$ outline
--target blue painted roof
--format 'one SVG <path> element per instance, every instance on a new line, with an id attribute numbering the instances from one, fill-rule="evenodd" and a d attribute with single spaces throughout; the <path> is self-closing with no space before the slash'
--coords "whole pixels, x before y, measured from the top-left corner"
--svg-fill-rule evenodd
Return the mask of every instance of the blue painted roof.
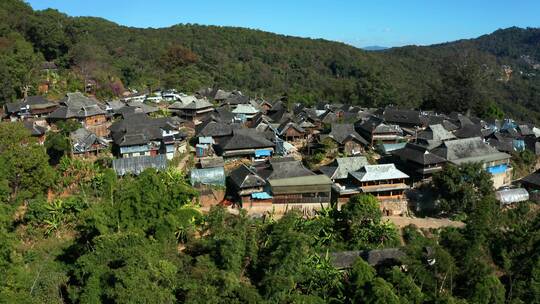
<path id="1" fill-rule="evenodd" d="M 271 156 L 271 152 L 273 151 L 266 149 L 260 149 L 262 150 L 257 150 L 255 151 L 255 155 L 256 157 L 265 156 Z"/>
<path id="2" fill-rule="evenodd" d="M 259 192 L 257 193 L 252 193 L 251 196 L 252 198 L 257 199 L 271 199 L 272 197 L 271 195 L 266 192 Z"/>

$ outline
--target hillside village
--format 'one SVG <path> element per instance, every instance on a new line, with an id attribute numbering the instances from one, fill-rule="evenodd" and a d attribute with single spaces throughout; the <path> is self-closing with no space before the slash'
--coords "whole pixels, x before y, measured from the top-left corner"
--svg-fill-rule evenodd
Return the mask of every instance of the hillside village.
<path id="1" fill-rule="evenodd" d="M 76 121 L 78 127 L 69 134 L 70 149 L 65 153 L 71 157 L 92 160 L 102 157 L 112 157 L 111 165 L 118 176 L 137 175 L 148 168 L 163 170 L 169 166 L 176 166 L 187 175 L 191 184 L 199 191 L 199 202 L 204 208 L 219 205 L 246 209 L 250 214 L 281 213 L 294 208 L 308 214 L 322 207 L 341 206 L 356 194 L 371 194 L 379 200 L 381 211 L 388 216 L 407 216 L 422 208 L 423 201 L 420 189 L 447 166 L 478 163 L 490 174 L 498 200 L 505 206 L 521 201 L 537 198 L 540 187 L 540 173 L 529 172 L 532 168 L 516 170 L 512 165 L 524 152 L 535 157 L 540 153 L 540 129 L 529 123 L 514 121 L 510 117 L 500 120 L 484 120 L 461 113 L 447 113 L 402 109 L 396 107 L 370 108 L 325 102 L 309 107 L 283 99 L 273 100 L 249 97 L 240 92 L 208 88 L 189 96 L 171 89 L 149 93 L 127 92 L 122 99 L 102 101 L 78 92 L 68 93 L 62 100 L 50 100 L 42 96 L 30 96 L 3 106 L 3 121 L 23 121 L 26 128 L 44 145 L 48 136 L 59 132 L 58 125 Z"/>

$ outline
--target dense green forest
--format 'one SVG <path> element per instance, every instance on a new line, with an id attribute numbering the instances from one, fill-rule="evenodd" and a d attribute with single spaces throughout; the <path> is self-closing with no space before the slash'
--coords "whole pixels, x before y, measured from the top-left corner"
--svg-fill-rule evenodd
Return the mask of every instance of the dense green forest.
<path id="1" fill-rule="evenodd" d="M 540 303 L 540 216 L 537 205 L 525 201 L 508 210 L 501 210 L 493 194 L 490 176 L 477 165 L 450 168 L 435 176 L 433 183 L 441 201 L 439 212 L 465 218 L 466 228 L 447 228 L 436 230 L 424 230 L 411 226 L 400 231 L 383 219 L 377 200 L 371 196 L 355 196 L 341 210 L 323 209 L 310 219 L 292 211 L 280 218 L 270 215 L 252 218 L 242 211 L 235 215 L 222 207 L 213 207 L 209 213 L 202 213 L 196 205 L 197 192 L 186 182 L 184 174 L 173 169 L 161 173 L 150 168 L 137 177 L 118 178 L 110 167 L 110 159 L 101 158 L 94 162 L 63 156 L 56 167 L 50 167 L 45 147 L 38 144 L 21 123 L 0 123 L 0 303 L 386 303 Z M 398 247 L 406 255 L 402 259 L 403 266 L 382 265 L 375 268 L 359 257 L 350 269 L 335 269 L 329 256 L 333 252 L 376 249 Z"/>
<path id="2" fill-rule="evenodd" d="M 540 75 L 536 75 L 540 60 L 540 29 L 510 28 L 474 39 L 423 47 L 414 46 L 395 48 L 380 52 L 368 52 L 338 42 L 290 37 L 249 29 L 216 26 L 180 25 L 158 29 L 143 29 L 120 26 L 104 19 L 85 17 L 70 17 L 55 10 L 33 11 L 30 6 L 19 0 L 5 0 L 0 3 L 0 74 L 3 80 L 0 89 L 0 100 L 5 102 L 29 93 L 35 93 L 41 82 L 47 81 L 51 88 L 50 95 L 58 96 L 69 90 L 83 90 L 85 81 L 96 81 L 95 93 L 101 98 L 112 97 L 129 87 L 138 89 L 175 88 L 190 93 L 203 87 L 216 86 L 227 89 L 238 89 L 253 96 L 270 98 L 285 97 L 294 102 L 313 103 L 324 100 L 368 106 L 382 106 L 392 104 L 400 106 L 441 110 L 470 110 L 481 116 L 492 116 L 502 110 L 518 119 L 537 121 L 540 116 Z M 40 67 L 44 60 L 54 62 L 60 69 L 55 73 L 43 72 Z"/>

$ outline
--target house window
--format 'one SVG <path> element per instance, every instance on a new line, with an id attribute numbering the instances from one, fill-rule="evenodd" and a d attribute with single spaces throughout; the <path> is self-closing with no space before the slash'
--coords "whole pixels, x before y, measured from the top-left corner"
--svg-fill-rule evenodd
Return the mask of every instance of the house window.
<path id="1" fill-rule="evenodd" d="M 146 154 L 144 152 L 140 152 L 139 154 L 140 156 L 144 156 Z"/>

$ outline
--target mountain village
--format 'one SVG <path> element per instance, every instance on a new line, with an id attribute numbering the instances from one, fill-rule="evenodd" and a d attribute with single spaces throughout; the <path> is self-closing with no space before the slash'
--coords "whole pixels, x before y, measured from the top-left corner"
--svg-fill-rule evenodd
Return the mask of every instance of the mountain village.
<path id="1" fill-rule="evenodd" d="M 426 205 L 421 189 L 437 173 L 452 165 L 479 163 L 490 174 L 497 197 L 503 207 L 525 200 L 537 200 L 540 187 L 540 172 L 516 172 L 511 164 L 513 156 L 525 152 L 535 156 L 540 154 L 540 129 L 529 123 L 515 121 L 510 118 L 498 120 L 483 120 L 460 113 L 442 113 L 403 109 L 395 107 L 373 108 L 323 102 L 310 107 L 291 102 L 285 98 L 274 100 L 247 97 L 240 92 L 208 88 L 189 95 L 170 90 L 147 93 L 127 92 L 122 99 L 102 102 L 79 92 L 69 93 L 62 100 L 50 100 L 42 96 L 30 96 L 4 106 L 3 121 L 20 122 L 43 144 L 50 132 L 56 132 L 59 122 L 76 121 L 81 127 L 69 134 L 70 157 L 94 160 L 100 157 L 112 157 L 111 165 L 118 176 L 137 175 L 147 168 L 163 170 L 170 166 L 179 167 L 199 193 L 199 203 L 204 208 L 222 204 L 233 209 L 242 208 L 252 215 L 280 214 L 296 208 L 308 216 L 321 207 L 340 206 L 356 194 L 371 194 L 379 200 L 381 210 L 385 216 L 411 216 Z"/>

